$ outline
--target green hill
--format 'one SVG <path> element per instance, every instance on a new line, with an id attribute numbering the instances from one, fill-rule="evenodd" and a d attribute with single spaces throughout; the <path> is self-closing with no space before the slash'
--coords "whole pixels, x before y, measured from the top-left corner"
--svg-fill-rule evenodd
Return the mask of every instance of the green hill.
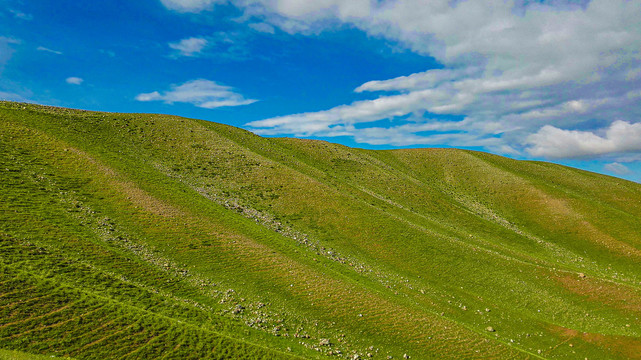
<path id="1" fill-rule="evenodd" d="M 332 358 L 389 359 L 616 359 L 641 358 L 641 184 L 542 162 L 517 161 L 484 153 L 451 149 L 371 151 L 317 141 L 260 137 L 240 129 L 210 122 L 163 115 L 101 113 L 8 102 L 0 102 L 0 348 L 28 359 L 28 354 L 89 359 L 219 359 Z"/>

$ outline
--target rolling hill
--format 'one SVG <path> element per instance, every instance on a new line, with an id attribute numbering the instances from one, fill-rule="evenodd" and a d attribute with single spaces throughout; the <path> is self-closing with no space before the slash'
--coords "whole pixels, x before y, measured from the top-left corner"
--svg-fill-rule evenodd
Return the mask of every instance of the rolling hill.
<path id="1" fill-rule="evenodd" d="M 543 162 L 518 161 L 485 153 L 452 149 L 362 150 L 320 141 L 283 138 L 263 138 L 246 131 L 221 124 L 166 115 L 102 113 L 0 101 L 0 350 L 0 356 L 39 359 L 41 355 L 82 359 L 310 359 L 333 358 L 366 359 L 641 359 L 641 184 Z"/>

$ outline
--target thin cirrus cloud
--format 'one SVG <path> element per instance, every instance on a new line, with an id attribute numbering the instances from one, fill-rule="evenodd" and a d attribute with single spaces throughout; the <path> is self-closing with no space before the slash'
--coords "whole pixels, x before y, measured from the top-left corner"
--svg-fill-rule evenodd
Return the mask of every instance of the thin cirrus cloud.
<path id="1" fill-rule="evenodd" d="M 29 21 L 33 20 L 33 16 L 30 14 L 25 13 L 19 10 L 13 9 L 9 9 L 9 12 L 11 12 L 15 18 L 23 20 Z"/>
<path id="2" fill-rule="evenodd" d="M 15 50 L 12 46 L 18 45 L 22 42 L 18 39 L 7 37 L 0 36 L 0 75 L 4 69 L 4 67 L 9 61 L 12 57 Z"/>
<path id="3" fill-rule="evenodd" d="M 631 173 L 631 170 L 623 164 L 616 162 L 612 163 L 611 163 L 604 165 L 604 170 L 605 170 L 618 175 L 626 175 Z"/>
<path id="4" fill-rule="evenodd" d="M 179 55 L 184 56 L 191 57 L 195 56 L 201 52 L 208 44 L 208 40 L 204 38 L 191 37 L 189 38 L 183 39 L 177 42 L 172 42 L 167 45 L 172 49 L 177 50 Z"/>
<path id="5" fill-rule="evenodd" d="M 62 55 L 63 53 L 60 51 L 53 50 L 42 46 L 39 46 L 35 49 L 38 51 L 40 51 L 54 54 L 58 55 Z"/>
<path id="6" fill-rule="evenodd" d="M 250 23 L 248 26 L 254 30 L 263 33 L 274 34 L 275 32 L 275 28 L 271 25 L 267 23 Z"/>
<path id="7" fill-rule="evenodd" d="M 141 93 L 134 98 L 139 101 L 162 101 L 168 104 L 179 102 L 192 104 L 198 107 L 209 109 L 247 105 L 256 102 L 257 100 L 244 98 L 241 94 L 234 92 L 232 88 L 228 86 L 221 85 L 213 81 L 202 79 L 199 79 L 186 82 L 180 85 L 173 85 L 169 91 L 161 92 L 156 91 L 149 93 Z"/>
<path id="8" fill-rule="evenodd" d="M 27 102 L 28 100 L 23 96 L 22 95 L 10 92 L 2 91 L 0 89 L 0 99 L 3 100 L 8 101 L 12 101 Z"/>

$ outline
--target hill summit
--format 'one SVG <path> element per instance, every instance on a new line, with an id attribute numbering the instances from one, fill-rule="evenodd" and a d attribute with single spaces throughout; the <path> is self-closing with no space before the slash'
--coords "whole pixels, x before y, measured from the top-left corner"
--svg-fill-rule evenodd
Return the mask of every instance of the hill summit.
<path id="1" fill-rule="evenodd" d="M 41 355 L 88 359 L 209 359 L 344 358 L 355 359 L 641 359 L 641 184 L 543 162 L 518 161 L 485 153 L 452 149 L 362 150 L 320 141 L 260 137 L 241 129 L 210 122 L 165 115 L 102 113 L 9 102 L 0 102 L 0 350 L 0 355 L 39 359 Z"/>

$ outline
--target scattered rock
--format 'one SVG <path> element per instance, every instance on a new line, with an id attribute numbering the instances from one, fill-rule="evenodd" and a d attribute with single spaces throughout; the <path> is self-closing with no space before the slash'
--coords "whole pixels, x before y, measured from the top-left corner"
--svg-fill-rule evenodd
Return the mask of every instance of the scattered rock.
<path id="1" fill-rule="evenodd" d="M 584 273 L 580 273 L 578 274 L 579 278 L 586 278 L 586 275 Z"/>
<path id="2" fill-rule="evenodd" d="M 410 359 L 410 356 L 406 354 L 404 354 L 403 357 L 405 359 Z"/>
<path id="3" fill-rule="evenodd" d="M 331 344 L 330 339 L 320 339 L 319 344 L 321 346 L 330 346 Z"/>
<path id="4" fill-rule="evenodd" d="M 495 329 L 493 327 L 489 326 L 487 328 L 486 326 L 486 331 L 491 332 L 495 332 Z"/>
<path id="5" fill-rule="evenodd" d="M 485 309 L 486 312 L 490 312 L 491 310 L 488 308 Z"/>

